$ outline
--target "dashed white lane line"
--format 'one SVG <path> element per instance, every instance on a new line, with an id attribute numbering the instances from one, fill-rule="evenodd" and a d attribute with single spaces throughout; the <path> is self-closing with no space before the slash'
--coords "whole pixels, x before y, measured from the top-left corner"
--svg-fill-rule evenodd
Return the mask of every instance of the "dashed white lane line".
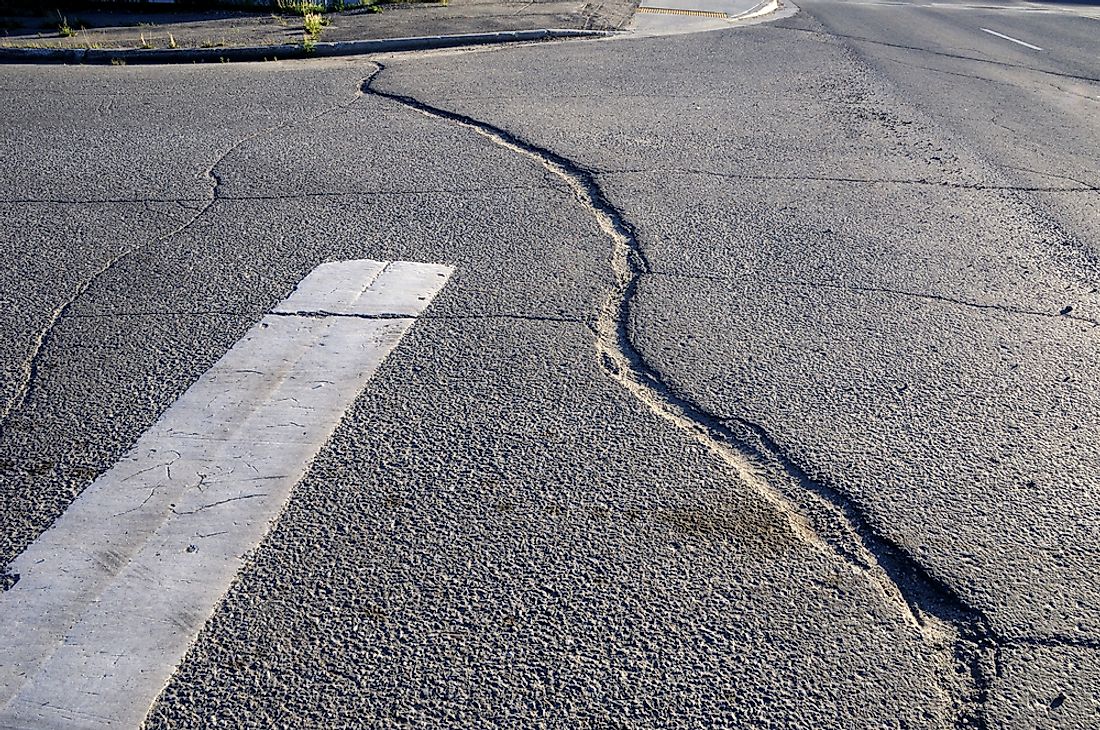
<path id="1" fill-rule="evenodd" d="M 270 314 L 264 317 L 162 415 L 124 458 L 90 485 L 55 523 L 8 567 L 20 579 L 0 597 L 0 725 L 4 730 L 70 728 L 136 728 L 238 572 L 245 555 L 259 543 L 309 465 L 372 374 L 446 282 L 452 270 L 449 266 L 399 262 L 351 261 L 320 265 Z"/>
<path id="2" fill-rule="evenodd" d="M 980 30 L 989 34 L 1037 51 L 1043 51 L 1042 48 L 1012 37 L 987 28 L 980 28 Z"/>

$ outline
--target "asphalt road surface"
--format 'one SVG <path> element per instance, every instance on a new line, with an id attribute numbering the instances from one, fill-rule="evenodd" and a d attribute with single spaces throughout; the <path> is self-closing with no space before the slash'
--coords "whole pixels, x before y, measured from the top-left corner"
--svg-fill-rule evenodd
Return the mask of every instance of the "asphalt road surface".
<path id="1" fill-rule="evenodd" d="M 821 1 L 769 23 L 696 34 L 294 63 L 164 67 L 0 67 L 3 278 L 0 293 L 0 566 L 14 562 L 93 481 L 107 473 L 189 388 L 323 262 L 363 259 L 449 264 L 454 271 L 344 413 L 214 612 L 190 617 L 202 629 L 149 712 L 146 727 L 449 727 L 1098 728 L 1100 719 L 1100 13 L 1094 5 Z"/>

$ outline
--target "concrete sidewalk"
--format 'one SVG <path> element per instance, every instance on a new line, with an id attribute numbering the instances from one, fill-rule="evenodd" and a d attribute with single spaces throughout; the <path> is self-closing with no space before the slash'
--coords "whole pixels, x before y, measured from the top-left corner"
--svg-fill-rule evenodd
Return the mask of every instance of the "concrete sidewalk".
<path id="1" fill-rule="evenodd" d="M 741 23 L 778 12 L 782 6 L 779 0 L 643 0 L 626 29 L 636 34 L 651 36 L 700 32 L 727 28 L 734 23 Z M 788 12 L 794 11 L 788 2 L 786 6 Z"/>

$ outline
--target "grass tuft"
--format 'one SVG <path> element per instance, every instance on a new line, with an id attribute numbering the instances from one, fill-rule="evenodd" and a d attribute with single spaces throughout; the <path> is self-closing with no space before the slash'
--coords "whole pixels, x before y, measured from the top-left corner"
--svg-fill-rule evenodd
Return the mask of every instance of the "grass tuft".
<path id="1" fill-rule="evenodd" d="M 58 33 L 60 37 L 72 37 L 78 33 L 69 23 L 66 17 L 61 15 L 58 10 L 58 15 L 60 22 L 58 25 Z"/>
<path id="2" fill-rule="evenodd" d="M 322 15 L 318 13 L 306 13 L 303 18 L 306 35 L 310 37 L 315 41 L 319 38 L 323 28 L 328 24 L 327 19 Z"/>
<path id="3" fill-rule="evenodd" d="M 276 0 L 276 5 L 277 9 L 285 13 L 297 15 L 305 17 L 308 14 L 320 14 L 325 12 L 326 8 L 323 4 L 306 0 Z"/>

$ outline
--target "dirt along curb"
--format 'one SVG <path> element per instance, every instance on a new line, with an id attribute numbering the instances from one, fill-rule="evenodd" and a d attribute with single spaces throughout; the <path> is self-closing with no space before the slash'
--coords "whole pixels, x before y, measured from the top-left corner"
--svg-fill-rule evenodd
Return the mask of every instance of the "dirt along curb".
<path id="1" fill-rule="evenodd" d="M 239 47 L 163 49 L 39 48 L 0 47 L 0 63 L 17 64 L 163 64 L 266 61 L 320 57 L 330 57 L 390 52 L 425 50 L 468 46 L 576 38 L 597 38 L 617 35 L 619 31 L 545 28 L 528 30 L 329 42 L 318 42 L 309 46 L 293 44 Z"/>

